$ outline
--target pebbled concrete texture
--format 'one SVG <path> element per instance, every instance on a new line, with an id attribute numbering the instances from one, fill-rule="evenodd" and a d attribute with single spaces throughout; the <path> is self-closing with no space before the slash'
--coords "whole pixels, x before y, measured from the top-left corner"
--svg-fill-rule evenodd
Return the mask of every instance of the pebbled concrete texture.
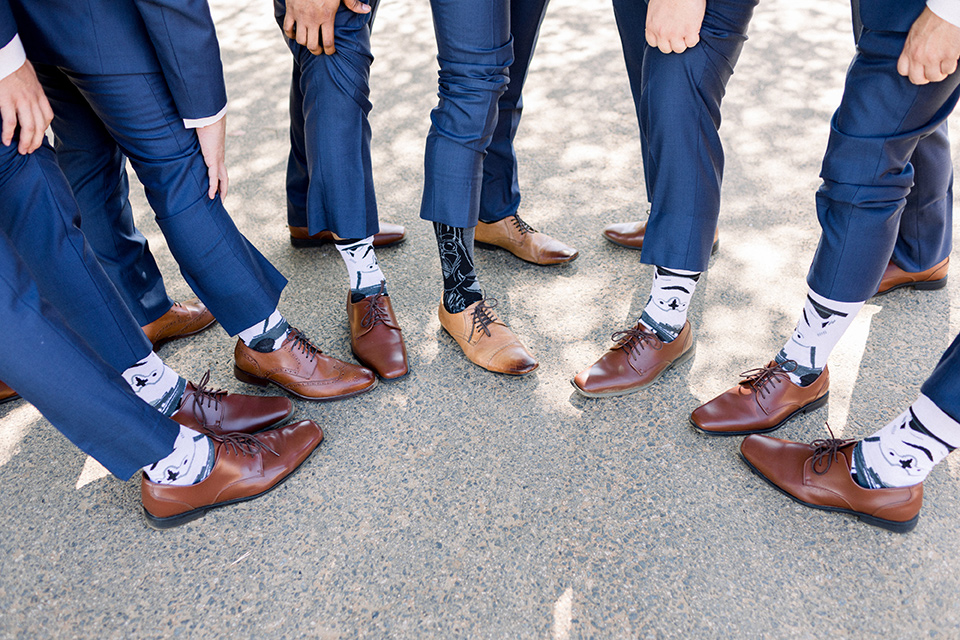
<path id="1" fill-rule="evenodd" d="M 465 360 L 435 318 L 442 284 L 433 232 L 418 216 L 424 139 L 436 93 L 436 54 L 427 2 L 383 0 L 373 38 L 374 163 L 382 220 L 406 224 L 410 237 L 403 245 L 378 252 L 406 338 L 413 372 L 365 395 L 335 403 L 297 403 L 297 418 L 314 418 L 326 429 L 326 442 L 289 482 L 262 499 L 218 510 L 189 525 L 161 533 L 146 528 L 139 513 L 139 479 L 123 483 L 106 475 L 22 401 L 0 407 L 0 610 L 0 636 L 18 638 L 551 638 L 770 638 L 960 636 L 960 560 L 955 551 L 960 460 L 948 458 L 925 482 L 926 503 L 916 531 L 901 536 L 794 504 L 752 475 L 738 457 L 739 438 L 708 438 L 687 426 L 688 412 L 736 382 L 739 372 L 767 362 L 792 330 L 805 294 L 804 276 L 819 237 L 813 199 L 821 157 L 853 44 L 845 2 L 762 2 L 725 101 L 722 134 L 727 154 L 720 250 L 698 287 L 693 309 L 698 355 L 641 394 L 593 401 L 574 395 L 569 379 L 609 347 L 609 335 L 635 318 L 646 300 L 652 274 L 635 253 L 609 244 L 598 235 L 604 225 L 646 215 L 637 127 L 610 5 L 554 0 L 547 15 L 525 97 L 526 109 L 518 140 L 526 221 L 580 249 L 582 257 L 567 267 L 535 267 L 500 251 L 476 250 L 481 281 L 507 321 L 542 362 L 537 373 L 517 379 L 487 373 Z M 229 89 L 230 209 L 242 231 L 291 279 L 280 309 L 329 353 L 349 360 L 344 267 L 333 246 L 298 251 L 287 243 L 283 195 L 290 58 L 266 2 L 213 2 Z M 906 407 L 960 326 L 960 285 L 933 292 L 900 291 L 869 302 L 833 355 L 831 405 L 794 421 L 774 435 L 798 441 L 826 437 L 825 420 L 840 437 L 866 436 Z M 232 377 L 232 338 L 218 329 L 163 347 L 161 357 L 194 381 L 209 367 L 213 384 L 239 393 L 268 393 Z M 137 186 L 133 203 L 175 298 L 190 298 Z"/>

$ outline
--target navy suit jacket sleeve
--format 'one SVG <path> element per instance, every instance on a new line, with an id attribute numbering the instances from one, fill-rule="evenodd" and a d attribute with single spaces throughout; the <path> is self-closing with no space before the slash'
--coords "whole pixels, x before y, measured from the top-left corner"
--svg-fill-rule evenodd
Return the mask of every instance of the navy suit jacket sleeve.
<path id="1" fill-rule="evenodd" d="M 218 114 L 226 106 L 226 92 L 219 46 L 214 25 L 207 0 L 133 0 L 142 17 L 160 62 L 164 76 L 173 96 L 179 115 L 184 119 L 202 119 Z"/>
<path id="2" fill-rule="evenodd" d="M 10 8 L 8 0 L 0 0 L 0 49 L 10 43 L 17 34 L 17 26 L 12 12 Z"/>

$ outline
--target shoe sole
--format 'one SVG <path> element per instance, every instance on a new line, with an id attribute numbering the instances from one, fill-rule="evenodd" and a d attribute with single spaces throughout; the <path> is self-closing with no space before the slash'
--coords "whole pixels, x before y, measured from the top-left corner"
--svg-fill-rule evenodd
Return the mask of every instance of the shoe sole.
<path id="1" fill-rule="evenodd" d="M 360 390 L 340 395 L 324 397 L 315 397 L 302 395 L 274 381 L 258 377 L 246 372 L 234 365 L 234 375 L 240 381 L 262 387 L 273 385 L 294 396 L 304 400 L 321 402 L 344 399 L 356 396 L 371 390 L 377 386 L 379 378 L 375 376 L 373 384 Z"/>
<path id="2" fill-rule="evenodd" d="M 831 512 L 843 513 L 857 517 L 864 523 L 879 527 L 897 533 L 908 533 L 916 527 L 919 519 L 919 513 L 913 518 L 907 521 L 895 521 L 887 520 L 849 509 L 815 504 L 804 501 L 786 491 L 769 479 L 748 461 L 744 455 L 740 454 L 741 458 L 754 474 L 758 476 L 771 486 L 797 503 L 815 509 Z"/>
<path id="3" fill-rule="evenodd" d="M 509 249 L 496 245 L 475 240 L 474 245 L 481 248 L 488 249 L 500 249 L 509 252 L 516 257 L 526 262 L 540 266 L 556 266 L 569 264 L 577 259 L 580 255 L 578 251 L 573 257 L 566 260 L 555 262 L 542 263 L 538 262 L 534 262 L 521 257 Z"/>
<path id="4" fill-rule="evenodd" d="M 875 293 L 874 297 L 882 296 L 898 289 L 909 287 L 923 291 L 940 289 L 946 286 L 948 280 L 948 276 L 938 280 L 933 281 L 911 282 L 907 282 L 896 285 L 882 292 Z"/>
<path id="5" fill-rule="evenodd" d="M 276 484 L 262 492 L 254 495 L 234 499 L 198 508 L 178 515 L 166 517 L 159 517 L 151 515 L 144 506 L 143 513 L 148 526 L 156 530 L 164 530 L 183 525 L 201 518 L 211 510 L 255 499 L 265 495 L 282 485 L 302 467 L 305 462 L 311 458 L 316 448 L 307 457 Z M 317 447 L 324 442 L 322 438 Z"/>
<path id="6" fill-rule="evenodd" d="M 644 384 L 639 386 L 617 391 L 605 392 L 588 392 L 579 387 L 573 377 L 570 381 L 576 391 L 581 395 L 588 398 L 600 398 L 615 397 L 633 394 L 649 387 L 658 381 L 665 374 L 672 369 L 684 363 L 693 357 L 696 351 L 696 344 L 693 344 L 690 348 L 666 367 L 660 374 L 650 381 Z"/>
<path id="7" fill-rule="evenodd" d="M 19 394 L 15 394 L 7 398 L 0 400 L 0 405 L 17 400 L 21 399 L 21 396 Z"/>
<path id="8" fill-rule="evenodd" d="M 186 333 L 181 333 L 161 339 L 154 343 L 153 344 L 153 351 L 156 352 L 159 348 L 172 341 L 196 335 L 212 327 L 218 321 L 214 317 L 209 323 L 193 331 Z"/>
<path id="9" fill-rule="evenodd" d="M 615 245 L 625 248 L 639 251 L 642 248 L 631 245 L 619 242 L 615 240 L 604 234 L 601 234 L 607 241 Z M 711 250 L 711 256 L 717 253 L 719 249 L 720 243 L 718 238 L 712 245 Z"/>
<path id="10" fill-rule="evenodd" d="M 739 436 L 769 433 L 780 428 L 796 416 L 811 412 L 824 406 L 828 402 L 829 390 L 823 396 L 799 409 L 786 417 L 776 425 L 762 429 L 758 429 L 739 431 L 734 432 L 730 431 L 717 432 L 707 430 L 701 427 L 694 422 L 692 416 L 689 419 L 690 424 L 697 430 L 707 435 L 720 437 L 729 436 Z"/>

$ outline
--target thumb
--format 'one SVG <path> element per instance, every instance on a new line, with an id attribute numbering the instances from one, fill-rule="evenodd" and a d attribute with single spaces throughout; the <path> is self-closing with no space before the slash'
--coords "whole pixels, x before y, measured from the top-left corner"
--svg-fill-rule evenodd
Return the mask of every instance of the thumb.
<path id="1" fill-rule="evenodd" d="M 371 6 L 362 2 L 359 0 L 343 0 L 345 6 L 352 11 L 356 13 L 363 14 L 371 12 Z"/>

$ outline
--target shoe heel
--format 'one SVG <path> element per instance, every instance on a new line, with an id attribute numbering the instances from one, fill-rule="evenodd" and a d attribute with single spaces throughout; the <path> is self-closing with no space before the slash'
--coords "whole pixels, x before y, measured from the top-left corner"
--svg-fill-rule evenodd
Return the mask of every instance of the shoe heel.
<path id="1" fill-rule="evenodd" d="M 935 281 L 919 282 L 913 285 L 916 290 L 935 290 L 940 289 L 946 286 L 947 282 L 947 277 Z"/>
<path id="2" fill-rule="evenodd" d="M 205 515 L 208 509 L 197 509 L 180 515 L 168 517 L 158 517 L 151 515 L 144 507 L 143 512 L 147 525 L 154 530 L 164 530 L 183 525 L 195 520 L 199 519 Z"/>
<path id="3" fill-rule="evenodd" d="M 919 514 L 913 518 L 905 522 L 901 522 L 886 520 L 863 514 L 856 514 L 862 522 L 888 530 L 897 533 L 905 534 L 913 530 L 917 525 L 919 518 Z"/>
<path id="4" fill-rule="evenodd" d="M 813 411 L 822 407 L 827 404 L 829 396 L 829 391 L 822 396 L 822 397 L 807 405 L 801 409 L 801 413 L 805 414 Z"/>
<path id="5" fill-rule="evenodd" d="M 269 385 L 269 381 L 252 375 L 242 370 L 235 363 L 234 368 L 234 374 L 237 379 L 243 382 L 261 387 L 265 387 Z"/>

